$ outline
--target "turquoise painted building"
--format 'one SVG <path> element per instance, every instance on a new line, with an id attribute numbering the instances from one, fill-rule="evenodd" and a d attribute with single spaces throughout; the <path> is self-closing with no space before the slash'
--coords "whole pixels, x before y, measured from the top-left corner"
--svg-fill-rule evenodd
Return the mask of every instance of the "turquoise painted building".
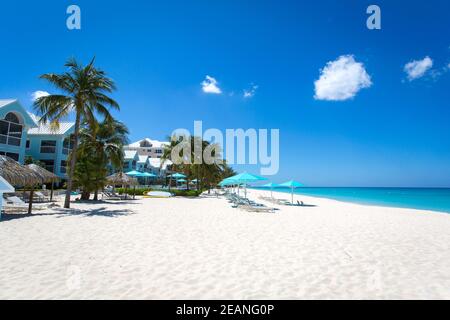
<path id="1" fill-rule="evenodd" d="M 19 102 L 18 100 L 12 99 L 0 100 L 0 154 L 5 155 L 23 164 L 25 159 L 26 144 L 28 137 L 28 130 L 38 127 L 34 120 L 27 112 Z"/>
<path id="2" fill-rule="evenodd" d="M 5 155 L 23 164 L 28 156 L 45 164 L 47 169 L 62 178 L 66 178 L 67 164 L 68 155 L 73 146 L 70 138 L 74 131 L 74 122 L 61 122 L 59 128 L 52 128 L 48 125 L 39 124 L 39 117 L 27 112 L 18 100 L 12 99 L 0 100 L 0 154 Z"/>
<path id="3" fill-rule="evenodd" d="M 124 158 L 123 171 L 126 172 L 134 170 L 138 169 L 137 168 L 137 164 L 139 160 L 139 156 L 137 152 L 138 151 L 130 150 L 124 150 Z"/>
<path id="4" fill-rule="evenodd" d="M 74 122 L 61 122 L 58 128 L 51 128 L 49 124 L 40 124 L 36 127 L 32 128 L 28 130 L 28 137 L 26 142 L 25 153 L 28 156 L 45 164 L 47 170 L 54 173 L 63 179 L 67 177 L 67 161 L 69 153 L 73 147 L 73 141 L 71 137 L 74 132 Z M 30 115 L 36 123 L 39 123 L 39 118 L 31 113 Z"/>

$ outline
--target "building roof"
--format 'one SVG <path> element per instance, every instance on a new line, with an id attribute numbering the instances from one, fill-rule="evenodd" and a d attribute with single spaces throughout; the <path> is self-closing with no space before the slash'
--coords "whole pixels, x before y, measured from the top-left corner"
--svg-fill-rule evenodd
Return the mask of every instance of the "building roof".
<path id="1" fill-rule="evenodd" d="M 131 159 L 135 159 L 136 155 L 137 155 L 137 151 L 133 150 L 124 150 L 124 159 L 128 160 Z"/>
<path id="2" fill-rule="evenodd" d="M 162 168 L 161 166 L 161 162 L 162 162 L 161 158 L 149 158 L 149 162 L 151 166 L 156 168 L 160 168 L 160 166 L 163 170 L 165 170 L 167 166 L 172 164 L 173 163 L 169 160 L 166 160 L 163 165 Z"/>
<path id="3" fill-rule="evenodd" d="M 30 116 L 37 125 L 38 123 L 38 127 L 29 129 L 28 132 L 29 135 L 63 135 L 67 134 L 69 130 L 73 128 L 75 124 L 74 122 L 60 122 L 59 128 L 51 128 L 50 124 L 49 123 L 45 124 L 39 124 L 40 117 L 37 116 L 31 113 L 29 113 Z"/>
<path id="4" fill-rule="evenodd" d="M 146 155 L 139 155 L 139 158 L 138 163 L 146 163 L 148 158 L 150 158 Z"/>
<path id="5" fill-rule="evenodd" d="M 37 127 L 37 123 L 34 120 L 26 110 L 20 103 L 17 99 L 0 99 L 0 109 L 4 108 L 8 108 L 7 109 L 4 113 L 20 111 L 19 112 L 24 121 L 24 124 L 29 127 Z"/>
<path id="6" fill-rule="evenodd" d="M 0 108 L 10 104 L 17 101 L 16 99 L 0 99 Z"/>
<path id="7" fill-rule="evenodd" d="M 168 145 L 168 142 L 161 141 L 149 139 L 150 138 L 145 138 L 143 139 L 142 139 L 133 143 L 129 144 L 128 147 L 139 148 L 141 147 L 141 143 L 145 141 L 146 141 L 151 145 L 150 147 L 156 148 L 160 148 L 164 146 L 164 145 Z"/>

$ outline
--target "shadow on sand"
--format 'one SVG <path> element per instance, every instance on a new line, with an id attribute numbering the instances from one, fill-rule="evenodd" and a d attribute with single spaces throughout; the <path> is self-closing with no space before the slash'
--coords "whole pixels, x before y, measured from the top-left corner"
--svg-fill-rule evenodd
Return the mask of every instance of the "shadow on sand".
<path id="1" fill-rule="evenodd" d="M 128 209 L 112 210 L 105 207 L 98 208 L 86 210 L 71 208 L 72 209 L 55 208 L 50 212 L 36 212 L 31 214 L 23 213 L 3 213 L 0 222 L 5 221 L 9 221 L 17 219 L 30 218 L 42 216 L 54 216 L 57 218 L 62 218 L 72 216 L 97 217 L 102 217 L 115 218 L 123 216 L 128 216 L 136 213 L 133 211 Z"/>

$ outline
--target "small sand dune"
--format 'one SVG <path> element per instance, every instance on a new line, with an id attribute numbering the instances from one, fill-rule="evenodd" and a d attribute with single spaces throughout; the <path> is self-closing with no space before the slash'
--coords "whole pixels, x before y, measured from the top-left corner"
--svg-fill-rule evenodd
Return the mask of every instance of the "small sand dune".
<path id="1" fill-rule="evenodd" d="M 195 199 L 179 198 L 90 203 L 74 203 L 72 210 L 56 209 L 37 213 L 32 216 L 7 216 L 0 223 L 0 298 L 7 299 L 450 299 L 450 215 L 416 210 L 366 206 L 310 197 L 295 196 L 311 206 L 303 207 L 275 206 L 279 209 L 274 213 L 251 213 L 232 208 L 224 198 L 206 197 Z M 251 190 L 248 195 L 255 200 L 265 191 Z M 290 195 L 274 193 L 276 197 L 289 199 Z"/>

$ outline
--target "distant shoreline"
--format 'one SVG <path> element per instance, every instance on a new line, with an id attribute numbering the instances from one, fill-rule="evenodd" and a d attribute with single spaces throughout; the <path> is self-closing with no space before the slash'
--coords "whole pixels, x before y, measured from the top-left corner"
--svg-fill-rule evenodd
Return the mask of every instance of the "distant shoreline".
<path id="1" fill-rule="evenodd" d="M 382 207 L 405 209 L 412 209 L 422 211 L 430 211 L 439 213 L 450 214 L 450 188 L 419 188 L 397 187 L 308 187 L 295 189 L 294 193 L 295 195 L 306 196 L 315 198 L 328 199 L 348 203 L 371 206 Z M 332 190 L 345 190 L 349 191 L 354 190 L 374 190 L 381 191 L 385 190 L 394 191 L 410 191 L 414 192 L 425 191 L 441 191 L 444 197 L 448 195 L 447 202 L 440 207 L 435 205 L 435 203 L 442 205 L 432 198 L 428 199 L 420 199 L 423 201 L 419 203 L 412 203 L 410 199 L 401 199 L 406 202 L 397 202 L 390 199 L 382 199 L 362 197 L 358 198 L 359 195 L 353 195 L 353 197 L 345 196 L 338 194 L 331 194 Z M 273 193 L 288 194 L 292 192 L 287 188 L 278 188 L 273 189 Z M 330 190 L 330 194 L 322 193 L 311 193 L 306 191 L 317 190 L 323 191 Z M 269 189 L 260 187 L 255 187 L 251 189 L 269 191 Z M 413 197 L 416 195 L 408 194 L 408 197 Z M 425 196 L 419 195 L 423 198 Z M 401 200 L 393 199 L 399 201 Z"/>

